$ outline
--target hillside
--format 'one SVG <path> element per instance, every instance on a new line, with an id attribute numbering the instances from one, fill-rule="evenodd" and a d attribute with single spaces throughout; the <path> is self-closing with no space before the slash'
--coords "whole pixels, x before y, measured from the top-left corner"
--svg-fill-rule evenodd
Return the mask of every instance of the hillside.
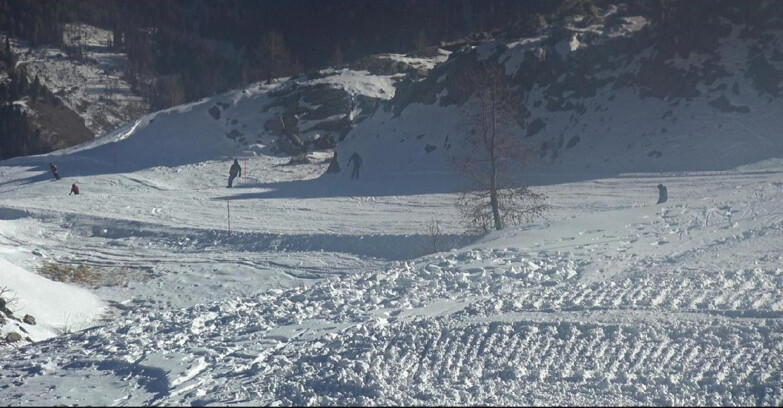
<path id="1" fill-rule="evenodd" d="M 17 59 L 16 68 L 24 70 L 31 81 L 37 76 L 46 88 L 60 99 L 65 106 L 80 118 L 93 137 L 101 135 L 148 112 L 149 108 L 148 103 L 134 93 L 129 85 L 123 78 L 127 55 L 112 50 L 107 43 L 111 36 L 111 32 L 83 24 L 68 24 L 64 29 L 63 47 L 71 51 L 71 54 L 58 48 L 37 46 L 31 47 L 23 41 L 15 39 L 11 40 L 11 49 Z M 66 139 L 70 134 L 64 133 L 59 136 Z M 45 120 L 46 115 L 41 115 L 39 120 Z M 56 125 L 46 127 L 56 130 Z M 72 55 L 78 51 L 78 55 Z"/>
<path id="2" fill-rule="evenodd" d="M 343 158 L 358 150 L 366 157 L 366 174 L 446 170 L 451 157 L 463 155 L 465 135 L 470 129 L 459 87 L 463 73 L 472 71 L 479 61 L 501 65 L 525 101 L 521 123 L 517 127 L 518 141 L 539 148 L 539 157 L 527 171 L 535 173 L 560 173 L 564 180 L 584 178 L 586 174 L 616 174 L 632 172 L 717 171 L 781 155 L 783 140 L 779 137 L 781 100 L 778 96 L 783 82 L 780 20 L 773 15 L 749 25 L 742 24 L 739 14 L 725 11 L 711 18 L 703 38 L 689 38 L 666 24 L 651 25 L 647 19 L 613 6 L 600 16 L 575 18 L 543 31 L 534 37 L 489 42 L 477 47 L 463 49 L 432 71 L 426 80 L 412 84 L 391 101 L 392 108 L 380 112 L 352 132 L 340 147 Z M 531 176 L 529 182 L 539 182 Z"/>
<path id="3" fill-rule="evenodd" d="M 450 162 L 466 153 L 465 136 L 470 130 L 469 111 L 460 88 L 461 77 L 481 63 L 499 64 L 525 101 L 516 135 L 519 142 L 535 148 L 538 154 L 524 170 L 526 182 L 535 184 L 638 172 L 721 171 L 777 156 L 783 147 L 774 130 L 778 127 L 780 71 L 777 19 L 764 20 L 750 28 L 726 12 L 715 18 L 710 36 L 701 42 L 671 42 L 677 31 L 621 6 L 613 6 L 594 16 L 573 17 L 529 37 L 489 41 L 473 47 L 467 46 L 452 53 L 441 50 L 432 57 L 416 57 L 388 54 L 360 60 L 350 66 L 252 86 L 161 113 L 152 114 L 107 135 L 94 146 L 124 138 L 129 129 L 140 135 L 126 143 L 138 143 L 148 136 L 166 144 L 167 124 L 147 126 L 155 118 L 162 119 L 170 112 L 191 111 L 193 130 L 180 129 L 187 133 L 199 133 L 194 129 L 210 129 L 202 143 L 233 145 L 248 154 L 300 154 L 301 150 L 289 144 L 286 135 L 297 134 L 310 150 L 330 148 L 330 142 L 318 148 L 315 140 L 328 137 L 337 143 L 341 168 L 345 169 L 351 153 L 360 152 L 364 159 L 363 173 L 368 177 L 405 173 L 452 174 L 455 170 Z M 123 163 L 123 142 L 98 154 L 109 169 L 136 169 L 154 165 L 183 164 L 166 156 L 189 147 L 173 144 L 154 147 L 143 163 Z"/>
<path id="4" fill-rule="evenodd" d="M 525 38 L 502 38 L 422 56 L 383 54 L 342 67 L 260 83 L 144 116 L 88 142 L 52 153 L 0 161 L 0 292 L 13 316 L 35 315 L 35 324 L 9 318 L 1 322 L 0 359 L 0 400 L 12 405 L 661 405 L 780 406 L 783 402 L 783 258 L 779 250 L 783 231 L 783 141 L 773 133 L 778 124 L 779 19 L 744 21 L 740 13 L 704 21 L 718 28 L 699 37 L 677 37 L 677 18 L 660 25 L 626 7 L 615 6 L 572 18 Z M 519 172 L 553 206 L 545 218 L 478 237 L 466 236 L 455 203 L 462 182 L 450 160 L 468 152 L 469 113 L 460 92 L 461 74 L 482 61 L 501 65 L 527 101 L 517 133 L 521 142 L 541 147 L 539 160 Z M 329 136 L 336 142 L 341 174 L 324 174 L 335 149 L 318 143 Z M 365 158 L 361 177 L 351 180 L 347 160 L 355 150 Z M 226 188 L 228 168 L 235 157 L 244 169 L 234 188 Z M 295 134 L 309 147 L 306 153 L 287 152 Z M 658 183 L 668 186 L 669 201 L 655 205 Z M 63 180 L 51 180 L 49 162 L 58 163 Z M 82 187 L 80 195 L 68 196 L 72 182 Z"/>

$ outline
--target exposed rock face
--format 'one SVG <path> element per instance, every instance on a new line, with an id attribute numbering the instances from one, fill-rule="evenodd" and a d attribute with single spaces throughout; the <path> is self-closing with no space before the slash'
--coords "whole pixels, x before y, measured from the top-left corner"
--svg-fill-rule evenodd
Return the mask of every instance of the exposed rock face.
<path id="1" fill-rule="evenodd" d="M 23 319 L 23 322 L 30 325 L 35 325 L 36 323 L 36 321 L 34 317 L 28 314 L 26 314 Z"/>
<path id="2" fill-rule="evenodd" d="M 263 128 L 281 138 L 280 148 L 288 154 L 298 154 L 298 152 L 288 148 L 287 139 L 292 135 L 298 135 L 306 145 L 315 141 L 304 134 L 315 131 L 320 131 L 335 135 L 341 141 L 356 123 L 360 122 L 377 109 L 381 100 L 362 95 L 354 95 L 347 90 L 330 84 L 318 83 L 310 85 L 295 84 L 269 94 L 275 99 L 262 108 L 262 112 L 267 112 L 272 109 L 276 108 L 280 111 L 277 115 L 266 121 Z M 361 112 L 354 116 L 355 111 Z"/>
<path id="3" fill-rule="evenodd" d="M 208 111 L 211 116 L 216 120 L 220 119 L 221 115 L 220 110 L 217 106 L 212 106 Z"/>
<path id="4" fill-rule="evenodd" d="M 6 334 L 5 341 L 9 343 L 13 343 L 21 340 L 23 338 L 22 337 L 19 333 L 15 332 L 11 332 L 11 333 Z"/>

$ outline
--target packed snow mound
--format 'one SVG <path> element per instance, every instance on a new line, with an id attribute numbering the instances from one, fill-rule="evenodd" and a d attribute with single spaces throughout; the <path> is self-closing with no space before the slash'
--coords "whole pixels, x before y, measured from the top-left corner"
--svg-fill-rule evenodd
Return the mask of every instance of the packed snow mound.
<path id="1" fill-rule="evenodd" d="M 5 259 L 10 255 L 7 248 L 0 247 L 0 269 L 2 273 L 0 280 L 0 288 L 7 290 L 3 297 L 7 301 L 12 301 L 9 307 L 18 320 L 5 319 L 7 324 L 0 326 L 0 333 L 4 337 L 9 332 L 22 332 L 33 341 L 41 341 L 72 330 L 82 330 L 95 323 L 105 309 L 105 305 L 96 295 L 85 289 L 79 288 L 63 283 L 52 281 L 22 268 Z M 27 313 L 35 318 L 35 324 L 30 324 L 20 321 Z"/>
<path id="2" fill-rule="evenodd" d="M 52 344 L 69 352 L 37 358 L 32 350 L 19 350 L 20 355 L 58 372 L 88 373 L 98 369 L 107 376 L 121 376 L 135 366 L 129 393 L 122 398 L 129 404 L 191 404 L 251 401 L 262 404 L 307 405 L 397 404 L 414 405 L 452 403 L 514 405 L 526 403 L 564 404 L 575 401 L 588 405 L 596 403 L 718 405 L 777 405 L 783 397 L 780 379 L 782 302 L 774 295 L 783 290 L 778 259 L 759 260 L 757 267 L 734 270 L 730 262 L 725 269 L 701 272 L 688 265 L 716 258 L 706 246 L 680 252 L 698 238 L 717 239 L 718 253 L 742 244 L 762 247 L 780 238 L 779 216 L 772 226 L 751 220 L 742 234 L 726 241 L 712 233 L 732 233 L 728 227 L 695 228 L 696 237 L 682 239 L 654 259 L 638 257 L 632 261 L 632 272 L 621 278 L 585 284 L 584 275 L 594 268 L 620 261 L 621 252 L 644 255 L 649 244 L 639 237 L 656 225 L 651 219 L 641 232 L 638 224 L 622 227 L 625 248 L 600 260 L 586 255 L 601 246 L 598 231 L 588 231 L 566 254 L 548 247 L 532 253 L 520 249 L 528 240 L 526 231 L 507 231 L 469 248 L 391 264 L 386 269 L 321 281 L 311 286 L 279 290 L 185 308 L 129 314 L 102 328 L 55 340 Z M 23 372 L 29 363 L 7 363 L 3 368 L 9 375 Z M 632 216 L 644 221 L 652 209 L 634 208 Z M 673 255 L 682 258 L 678 264 L 659 263 Z M 669 217 L 669 225 L 681 225 L 685 218 Z M 113 351 L 119 349 L 126 353 L 120 360 Z M 26 402 L 37 402 L 36 395 L 28 395 Z"/>
<path id="3" fill-rule="evenodd" d="M 573 18 L 543 30 L 530 37 L 511 40 L 495 40 L 473 47 L 466 47 L 450 55 L 447 61 L 435 67 L 426 78 L 399 88 L 389 108 L 355 127 L 338 148 L 342 168 L 354 150 L 364 157 L 362 171 L 368 178 L 403 172 L 436 173 L 454 171 L 453 161 L 476 152 L 467 137 L 475 127 L 472 107 L 464 99 L 462 75 L 485 63 L 502 67 L 515 91 L 522 95 L 521 117 L 511 130 L 519 143 L 537 151 L 526 171 L 564 174 L 565 179 L 577 179 L 592 174 L 615 174 L 637 172 L 723 171 L 783 155 L 783 141 L 776 130 L 783 127 L 781 88 L 783 84 L 783 67 L 778 56 L 783 52 L 783 37 L 775 19 L 747 22 L 730 12 L 709 18 L 703 36 L 697 41 L 679 33 L 688 27 L 652 23 L 644 16 L 633 15 L 622 6 L 613 6 L 596 16 Z"/>

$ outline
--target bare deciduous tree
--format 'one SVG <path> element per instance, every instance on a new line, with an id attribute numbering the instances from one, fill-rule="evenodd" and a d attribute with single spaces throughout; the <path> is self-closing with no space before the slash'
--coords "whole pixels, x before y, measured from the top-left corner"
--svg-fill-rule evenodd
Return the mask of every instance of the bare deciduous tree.
<path id="1" fill-rule="evenodd" d="M 546 196 L 511 182 L 507 171 L 533 158 L 531 149 L 525 149 L 514 140 L 513 133 L 518 127 L 524 101 L 510 89 L 510 85 L 502 67 L 485 63 L 464 75 L 461 90 L 467 98 L 467 117 L 472 126 L 470 141 L 474 147 L 468 155 L 455 161 L 456 166 L 470 177 L 475 189 L 461 193 L 457 205 L 469 232 L 485 234 L 493 229 L 499 230 L 506 226 L 527 222 L 542 215 L 548 207 L 545 203 Z"/>
<path id="2" fill-rule="evenodd" d="M 437 220 L 431 218 L 425 227 L 427 235 L 431 241 L 433 253 L 440 252 L 442 236 L 443 233 Z"/>

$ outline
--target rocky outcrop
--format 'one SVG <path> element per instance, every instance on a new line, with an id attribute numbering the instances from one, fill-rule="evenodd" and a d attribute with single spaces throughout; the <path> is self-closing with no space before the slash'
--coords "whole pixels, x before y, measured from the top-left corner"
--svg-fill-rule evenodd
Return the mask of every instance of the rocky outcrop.
<path id="1" fill-rule="evenodd" d="M 295 83 L 282 89 L 272 92 L 273 101 L 262 107 L 262 112 L 266 113 L 275 108 L 279 111 L 264 123 L 264 129 L 278 137 L 278 148 L 286 154 L 293 155 L 301 153 L 299 143 L 290 141 L 295 136 L 305 145 L 315 145 L 316 140 L 321 137 L 330 137 L 342 140 L 350 130 L 378 108 L 381 100 L 363 95 L 353 94 L 344 88 L 326 83 L 306 84 Z"/>

